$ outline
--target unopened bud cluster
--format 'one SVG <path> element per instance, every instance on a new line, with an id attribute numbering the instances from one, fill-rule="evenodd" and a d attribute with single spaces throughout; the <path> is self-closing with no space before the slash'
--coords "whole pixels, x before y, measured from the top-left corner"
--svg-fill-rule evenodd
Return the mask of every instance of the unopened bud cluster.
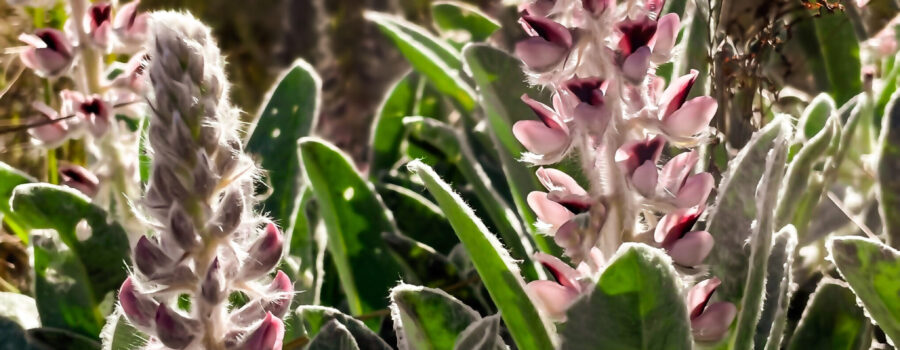
<path id="1" fill-rule="evenodd" d="M 148 348 L 193 349 L 280 349 L 284 330 L 282 318 L 288 310 L 293 296 L 292 282 L 279 270 L 272 279 L 270 273 L 280 261 L 283 247 L 282 234 L 274 224 L 254 213 L 253 186 L 256 167 L 243 152 L 236 132 L 237 112 L 227 101 L 227 83 L 223 69 L 224 62 L 208 28 L 189 15 L 162 11 L 153 15 L 149 49 L 152 60 L 148 70 L 152 91 L 148 97 L 152 112 L 149 133 L 149 143 L 153 151 L 152 175 L 143 203 L 157 227 L 157 235 L 141 237 L 134 248 L 133 257 L 135 271 L 122 285 L 119 294 L 120 307 L 131 323 L 152 337 Z M 229 295 L 241 291 L 251 300 L 240 307 L 229 305 Z M 186 295 L 190 301 L 189 311 L 178 308 L 177 301 Z"/>
<path id="2" fill-rule="evenodd" d="M 548 316 L 562 319 L 568 307 L 586 288 L 581 285 L 594 277 L 623 241 L 638 241 L 652 244 L 665 250 L 682 271 L 696 271 L 713 247 L 713 238 L 708 232 L 691 230 L 705 210 L 708 197 L 715 184 L 711 174 L 693 172 L 700 156 L 694 148 L 704 141 L 710 121 L 717 109 L 716 101 L 708 95 L 687 99 L 697 77 L 697 71 L 675 78 L 666 87 L 665 79 L 653 75 L 657 67 L 671 60 L 680 25 L 678 14 L 661 14 L 662 0 L 627 0 L 618 4 L 613 0 L 537 0 L 522 7 L 521 24 L 529 37 L 516 45 L 515 53 L 526 66 L 533 82 L 553 91 L 552 108 L 525 95 L 523 99 L 539 119 L 517 122 L 512 132 L 528 151 L 522 160 L 538 165 L 554 164 L 570 156 L 578 157 L 589 186 L 583 187 L 571 176 L 557 169 L 539 168 L 536 174 L 548 192 L 533 192 L 526 199 L 540 220 L 537 225 L 559 245 L 578 267 L 574 269 L 554 257 L 543 255 L 535 257 L 554 273 L 558 282 L 536 281 L 529 284 L 529 290 Z M 728 303 L 706 305 L 719 280 L 703 281 L 689 293 L 690 314 L 697 341 L 715 341 L 724 335 L 735 314 L 735 306 Z M 662 164 L 662 157 L 667 144 L 681 152 Z"/>

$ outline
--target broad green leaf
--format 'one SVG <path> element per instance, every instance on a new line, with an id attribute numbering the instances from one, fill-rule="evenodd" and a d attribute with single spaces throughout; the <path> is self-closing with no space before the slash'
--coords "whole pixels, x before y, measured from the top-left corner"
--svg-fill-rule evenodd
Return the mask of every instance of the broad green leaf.
<path id="1" fill-rule="evenodd" d="M 23 243 L 28 244 L 29 240 L 29 236 L 24 223 L 18 214 L 12 212 L 10 205 L 10 198 L 12 197 L 14 188 L 18 185 L 37 182 L 37 180 L 21 171 L 12 167 L 5 163 L 0 162 L 0 212 L 3 220 Z"/>
<path id="2" fill-rule="evenodd" d="M 299 153 L 297 146 L 298 139 L 310 135 L 317 122 L 320 100 L 321 80 L 310 65 L 302 60 L 298 60 L 278 78 L 277 82 L 267 95 L 263 107 L 250 127 L 246 144 L 246 151 L 259 161 L 260 166 L 266 171 L 268 197 L 259 204 L 260 210 L 268 213 L 289 234 L 287 238 L 290 242 L 290 234 L 305 234 L 306 228 L 294 228 L 295 219 L 298 213 L 303 173 L 300 168 Z M 300 256 L 304 263 L 308 263 L 310 256 Z"/>
<path id="3" fill-rule="evenodd" d="M 52 349 L 81 350 L 100 350 L 102 345 L 92 338 L 63 329 L 53 328 L 42 328 L 27 329 L 26 334 L 30 349 L 50 350 Z"/>
<path id="4" fill-rule="evenodd" d="M 307 349 L 310 350 L 360 350 L 359 346 L 346 326 L 335 320 L 331 320 L 326 323 L 315 337 L 309 342 Z"/>
<path id="5" fill-rule="evenodd" d="M 774 140 L 773 148 L 767 154 L 765 164 L 765 170 L 755 192 L 755 200 L 757 217 L 752 226 L 752 232 L 749 242 L 751 251 L 747 276 L 736 322 L 732 349 L 741 350 L 750 350 L 753 346 L 753 338 L 760 316 L 765 294 L 767 267 L 775 233 L 775 208 L 782 183 L 787 155 L 788 141 L 785 137 L 779 137 Z M 786 227 L 787 232 L 794 231 L 794 227 Z"/>
<path id="6" fill-rule="evenodd" d="M 781 140 L 785 140 L 790 132 L 790 125 L 785 117 L 779 117 L 756 133 L 748 143 L 728 165 L 728 169 L 718 187 L 717 203 L 711 208 L 705 229 L 712 234 L 716 243 L 707 261 L 710 266 L 711 274 L 721 279 L 722 283 L 716 292 L 719 299 L 738 305 L 743 297 L 751 251 L 746 243 L 752 232 L 751 224 L 757 217 L 756 201 L 746 199 L 755 197 L 756 190 L 765 170 L 767 153 Z"/>
<path id="7" fill-rule="evenodd" d="M 104 327 L 101 338 L 103 350 L 138 350 L 144 348 L 148 341 L 147 336 L 142 332 L 138 330 L 122 315 L 117 311 L 107 317 L 107 323 Z"/>
<path id="8" fill-rule="evenodd" d="M 474 310 L 442 290 L 404 284 L 401 284 L 391 290 L 391 314 L 398 339 L 398 348 L 403 349 L 441 349 L 452 350 L 455 343 L 460 334 L 471 324 L 481 319 L 480 315 Z"/>
<path id="9" fill-rule="evenodd" d="M 876 192 L 880 207 L 880 212 L 884 226 L 884 231 L 890 245 L 896 248 L 900 248 L 900 202 L 900 177 L 896 176 L 900 173 L 900 92 L 895 92 L 882 119 L 881 133 L 879 138 Z"/>
<path id="10" fill-rule="evenodd" d="M 692 349 L 692 339 L 686 304 L 681 293 L 682 286 L 670 258 L 661 250 L 639 243 L 627 243 L 622 245 L 600 277 L 593 291 L 583 296 L 568 309 L 567 320 L 560 333 L 562 349 Z"/>
<path id="11" fill-rule="evenodd" d="M 26 295 L 22 294 L 6 292 L 0 292 L 0 317 L 14 322 L 24 329 L 39 328 L 41 324 L 36 303 L 34 299 Z"/>
<path id="12" fill-rule="evenodd" d="M 464 43 L 469 42 L 478 42 L 485 41 L 490 35 L 501 27 L 500 23 L 491 18 L 476 7 L 472 5 L 456 1 L 438 1 L 432 4 L 432 16 L 436 25 L 441 32 L 455 41 Z M 467 34 L 463 36 L 459 32 Z"/>
<path id="13" fill-rule="evenodd" d="M 481 319 L 468 326 L 459 336 L 452 350 L 502 350 L 507 348 L 499 334 L 501 317 L 498 313 Z"/>
<path id="14" fill-rule="evenodd" d="M 805 109 L 798 123 L 798 133 L 802 132 L 803 140 L 809 140 L 815 137 L 825 126 L 827 121 L 834 115 L 837 108 L 833 99 L 828 94 L 822 93 L 814 98 Z"/>
<path id="15" fill-rule="evenodd" d="M 877 241 L 856 237 L 835 237 L 828 242 L 828 249 L 836 267 L 865 308 L 869 316 L 884 332 L 894 345 L 900 340 L 900 285 L 900 252 Z"/>
<path id="16" fill-rule="evenodd" d="M 47 327 L 66 329 L 94 338 L 98 336 L 105 319 L 98 305 L 119 287 L 126 276 L 126 266 L 130 260 L 129 256 L 130 248 L 126 232 L 116 223 L 110 221 L 106 212 L 91 203 L 89 199 L 78 192 L 67 188 L 44 184 L 27 184 L 16 187 L 11 201 L 13 211 L 27 223 L 29 229 L 43 231 L 32 231 L 33 258 L 35 273 L 35 297 L 43 325 Z"/>
<path id="17" fill-rule="evenodd" d="M 759 322 L 757 323 L 754 341 L 754 348 L 759 350 L 764 349 L 776 350 L 780 348 L 784 330 L 791 293 L 793 256 L 797 243 L 797 236 L 795 231 L 788 226 L 779 231 L 775 236 L 772 250 L 767 267 L 766 284 L 766 295 Z"/>
<path id="18" fill-rule="evenodd" d="M 371 152 L 369 156 L 370 165 L 369 172 L 370 181 L 378 181 L 383 173 L 387 173 L 402 157 L 401 149 L 404 133 L 402 119 L 407 116 L 414 115 L 414 109 L 416 104 L 418 75 L 414 73 L 409 73 L 392 87 L 376 113 L 375 119 L 370 137 Z"/>
<path id="19" fill-rule="evenodd" d="M 862 91 L 860 51 L 859 44 L 851 22 L 843 11 L 821 11 L 821 15 L 812 19 L 818 41 L 817 46 L 823 61 L 830 87 L 830 93 L 838 104 L 843 104 L 855 95 Z"/>
<path id="20" fill-rule="evenodd" d="M 496 236 L 487 230 L 484 224 L 464 202 L 461 197 L 452 190 L 450 186 L 439 178 L 433 169 L 419 161 L 414 161 L 407 164 L 410 170 L 418 175 L 449 219 L 460 240 L 468 252 L 484 284 L 500 312 L 507 327 L 518 348 L 523 349 L 549 349 L 553 347 L 543 321 L 525 291 L 524 282 L 514 261 L 500 243 Z"/>
<path id="21" fill-rule="evenodd" d="M 868 349 L 871 341 L 871 328 L 862 308 L 856 304 L 856 297 L 851 290 L 844 286 L 842 282 L 826 279 L 819 284 L 814 294 L 810 297 L 810 301 L 797 327 L 792 336 L 788 350 L 822 349 L 839 350 L 847 350 Z"/>
<path id="22" fill-rule="evenodd" d="M 419 117 L 404 117 L 404 124 L 412 137 L 424 141 L 443 152 L 459 170 L 473 188 L 478 199 L 483 204 L 488 216 L 499 232 L 504 244 L 510 247 L 510 251 L 515 258 L 526 262 L 525 273 L 529 279 L 537 279 L 536 267 L 530 262 L 533 251 L 531 241 L 522 231 L 522 225 L 515 213 L 507 206 L 506 201 L 493 188 L 492 182 L 475 158 L 473 150 L 461 139 L 463 135 L 444 123 L 436 120 Z"/>
<path id="23" fill-rule="evenodd" d="M 459 242 L 449 222 L 438 206 L 417 192 L 404 187 L 391 184 L 376 185 L 379 194 L 392 213 L 402 213 L 406 220 L 401 220 L 397 222 L 398 229 L 409 237 L 425 244 L 444 254 L 448 254 Z"/>
<path id="24" fill-rule="evenodd" d="M 458 52 L 448 44 L 435 37 L 422 28 L 399 18 L 390 15 L 373 12 L 366 12 L 365 18 L 376 23 L 381 31 L 392 40 L 399 50 L 415 69 L 429 79 L 437 90 L 455 100 L 462 108 L 464 112 L 472 111 L 475 106 L 475 93 L 472 89 L 462 78 L 461 65 Z"/>
<path id="25" fill-rule="evenodd" d="M 392 348 L 367 327 L 362 322 L 342 313 L 336 309 L 319 306 L 306 305 L 298 308 L 294 311 L 294 315 L 300 319 L 309 337 L 313 338 L 317 336 L 328 322 L 335 321 L 343 325 L 349 331 L 356 343 L 360 345 L 361 349 L 374 350 L 382 349 L 389 350 Z"/>
<path id="26" fill-rule="evenodd" d="M 681 42 L 684 48 L 684 53 L 678 61 L 673 69 L 673 77 L 676 77 L 688 74 L 692 68 L 698 70 L 698 75 L 692 89 L 689 93 L 689 97 L 694 97 L 708 94 L 708 83 L 710 67 L 709 48 L 710 43 L 709 38 L 709 24 L 707 20 L 710 9 L 705 1 L 695 1 L 689 24 L 681 23 L 685 28 Z M 667 1 L 666 6 L 677 6 L 678 0 L 671 1 Z"/>
<path id="27" fill-rule="evenodd" d="M 366 182 L 354 168 L 348 156 L 327 142 L 312 138 L 302 138 L 299 147 L 304 172 L 316 198 L 320 214 L 326 225 L 328 234 L 328 249 L 338 271 L 342 288 L 346 295 L 350 311 L 356 314 L 363 314 L 386 308 L 388 293 L 403 269 L 390 253 L 382 238 L 383 234 L 397 234 L 392 215 L 386 209 L 370 183 Z M 379 323 L 373 321 L 370 325 L 376 330 Z"/>
<path id="28" fill-rule="evenodd" d="M 525 150 L 512 133 L 512 127 L 515 122 L 533 118 L 534 114 L 521 100 L 521 95 L 526 94 L 539 101 L 549 104 L 551 96 L 548 90 L 535 88 L 526 83 L 526 76 L 522 70 L 520 61 L 504 52 L 489 46 L 476 44 L 467 46 L 463 51 L 463 55 L 479 89 L 479 99 L 490 126 L 490 131 L 501 161 L 515 206 L 519 215 L 526 224 L 538 247 L 543 251 L 557 256 L 561 256 L 561 250 L 551 238 L 538 234 L 533 224 L 538 220 L 525 199 L 530 192 L 544 190 L 534 174 L 534 169 L 517 160 Z"/>

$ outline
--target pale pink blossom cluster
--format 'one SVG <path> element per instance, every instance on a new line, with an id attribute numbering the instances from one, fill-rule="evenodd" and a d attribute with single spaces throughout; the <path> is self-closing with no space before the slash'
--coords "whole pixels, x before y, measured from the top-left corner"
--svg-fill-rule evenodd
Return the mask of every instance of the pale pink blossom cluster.
<path id="1" fill-rule="evenodd" d="M 562 320 L 569 305 L 588 289 L 584 284 L 592 280 L 623 241 L 636 241 L 651 244 L 665 250 L 680 269 L 688 274 L 701 274 L 701 264 L 713 247 L 713 238 L 708 232 L 692 229 L 706 208 L 707 199 L 715 185 L 712 174 L 694 171 L 700 158 L 694 147 L 704 142 L 717 107 L 716 100 L 708 96 L 688 97 L 698 76 L 697 70 L 673 79 L 667 86 L 664 79 L 655 75 L 656 67 L 672 60 L 680 24 L 678 14 L 660 14 L 663 4 L 660 0 L 629 0 L 617 4 L 614 0 L 537 0 L 522 7 L 521 23 L 528 37 L 516 44 L 515 53 L 525 64 L 532 82 L 554 92 L 551 107 L 526 96 L 521 97 L 539 119 L 516 122 L 512 132 L 526 149 L 522 160 L 537 165 L 551 165 L 571 156 L 578 159 L 589 186 L 582 187 L 573 177 L 558 169 L 539 168 L 536 175 L 548 191 L 530 193 L 527 200 L 539 219 L 538 227 L 558 244 L 578 267 L 574 269 L 556 258 L 541 254 L 535 257 L 554 274 L 558 282 L 536 281 L 528 284 L 528 289 L 549 317 Z M 729 303 L 706 304 L 719 281 L 714 278 L 696 285 L 687 295 L 695 338 L 699 341 L 713 341 L 723 337 L 735 315 L 735 306 Z M 667 145 L 679 153 L 663 163 L 663 155 Z"/>

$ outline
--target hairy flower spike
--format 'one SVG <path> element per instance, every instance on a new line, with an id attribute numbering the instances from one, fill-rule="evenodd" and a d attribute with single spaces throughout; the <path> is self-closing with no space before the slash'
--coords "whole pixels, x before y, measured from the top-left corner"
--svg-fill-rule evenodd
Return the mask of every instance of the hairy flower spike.
<path id="1" fill-rule="evenodd" d="M 237 112 L 226 99 L 228 86 L 223 69 L 223 60 L 208 28 L 189 15 L 169 12 L 152 14 L 149 55 L 152 59 L 147 69 L 151 85 L 147 98 L 153 109 L 149 133 L 149 143 L 154 152 L 151 178 L 143 204 L 161 229 L 156 238 L 141 237 L 135 248 L 134 261 L 140 274 L 131 276 L 122 289 L 120 302 L 125 313 L 160 343 L 172 349 L 280 349 L 284 328 L 279 318 L 285 314 L 292 298 L 292 285 L 286 275 L 279 272 L 267 288 L 261 281 L 280 261 L 283 242 L 281 231 L 270 222 L 263 230 L 259 224 L 268 220 L 253 212 L 255 201 L 252 196 L 256 167 L 248 157 L 240 152 L 240 140 L 236 132 Z M 227 297 L 240 289 L 255 297 L 245 311 L 236 311 L 239 316 L 229 315 Z M 167 307 L 173 294 L 187 294 L 191 301 L 191 313 L 183 314 Z M 133 286 L 138 281 L 154 285 L 153 292 L 138 295 Z M 152 328 L 149 324 L 145 305 L 157 305 Z"/>
<path id="2" fill-rule="evenodd" d="M 584 188 L 559 170 L 540 168 L 536 175 L 549 192 L 531 192 L 526 199 L 540 221 L 536 225 L 560 246 L 574 263 L 593 267 L 579 269 L 584 279 L 593 279 L 623 242 L 632 241 L 649 242 L 668 252 L 675 264 L 690 268 L 681 273 L 703 272 L 700 266 L 714 245 L 710 232 L 690 230 L 700 218 L 715 184 L 711 174 L 694 170 L 700 156 L 691 148 L 703 142 L 717 108 L 716 100 L 707 96 L 687 98 L 700 72 L 694 71 L 675 79 L 666 88 L 665 80 L 654 75 L 655 68 L 671 60 L 681 23 L 677 13 L 661 15 L 664 0 L 650 0 L 619 2 L 611 0 L 540 0 L 524 6 L 520 22 L 529 37 L 516 45 L 516 53 L 527 69 L 531 82 L 553 91 L 552 108 L 525 96 L 523 100 L 535 113 L 539 120 L 523 120 L 513 126 L 513 134 L 528 151 L 522 155 L 524 161 L 539 165 L 551 165 L 575 154 L 590 187 Z M 549 263 L 559 283 L 537 280 L 528 286 L 535 300 L 551 318 L 558 319 L 565 315 L 565 309 L 581 292 L 558 273 L 572 269 Z M 709 316 L 695 316 L 695 335 L 698 340 L 713 339 L 730 326 L 729 309 L 735 305 L 724 303 L 708 308 Z M 665 152 L 668 147 L 688 150 Z M 678 154 L 665 162 L 669 152 Z M 546 257 L 538 256 L 537 260 L 547 262 Z"/>

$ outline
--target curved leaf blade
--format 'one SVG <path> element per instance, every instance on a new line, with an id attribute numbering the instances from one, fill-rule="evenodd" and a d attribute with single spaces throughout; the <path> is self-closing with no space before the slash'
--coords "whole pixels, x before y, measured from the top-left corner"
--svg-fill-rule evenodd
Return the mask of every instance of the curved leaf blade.
<path id="1" fill-rule="evenodd" d="M 471 324 L 481 319 L 480 315 L 474 310 L 442 290 L 404 284 L 401 284 L 391 290 L 391 314 L 398 337 L 398 345 L 400 349 L 441 349 L 452 350 L 455 343 L 461 333 Z"/>

